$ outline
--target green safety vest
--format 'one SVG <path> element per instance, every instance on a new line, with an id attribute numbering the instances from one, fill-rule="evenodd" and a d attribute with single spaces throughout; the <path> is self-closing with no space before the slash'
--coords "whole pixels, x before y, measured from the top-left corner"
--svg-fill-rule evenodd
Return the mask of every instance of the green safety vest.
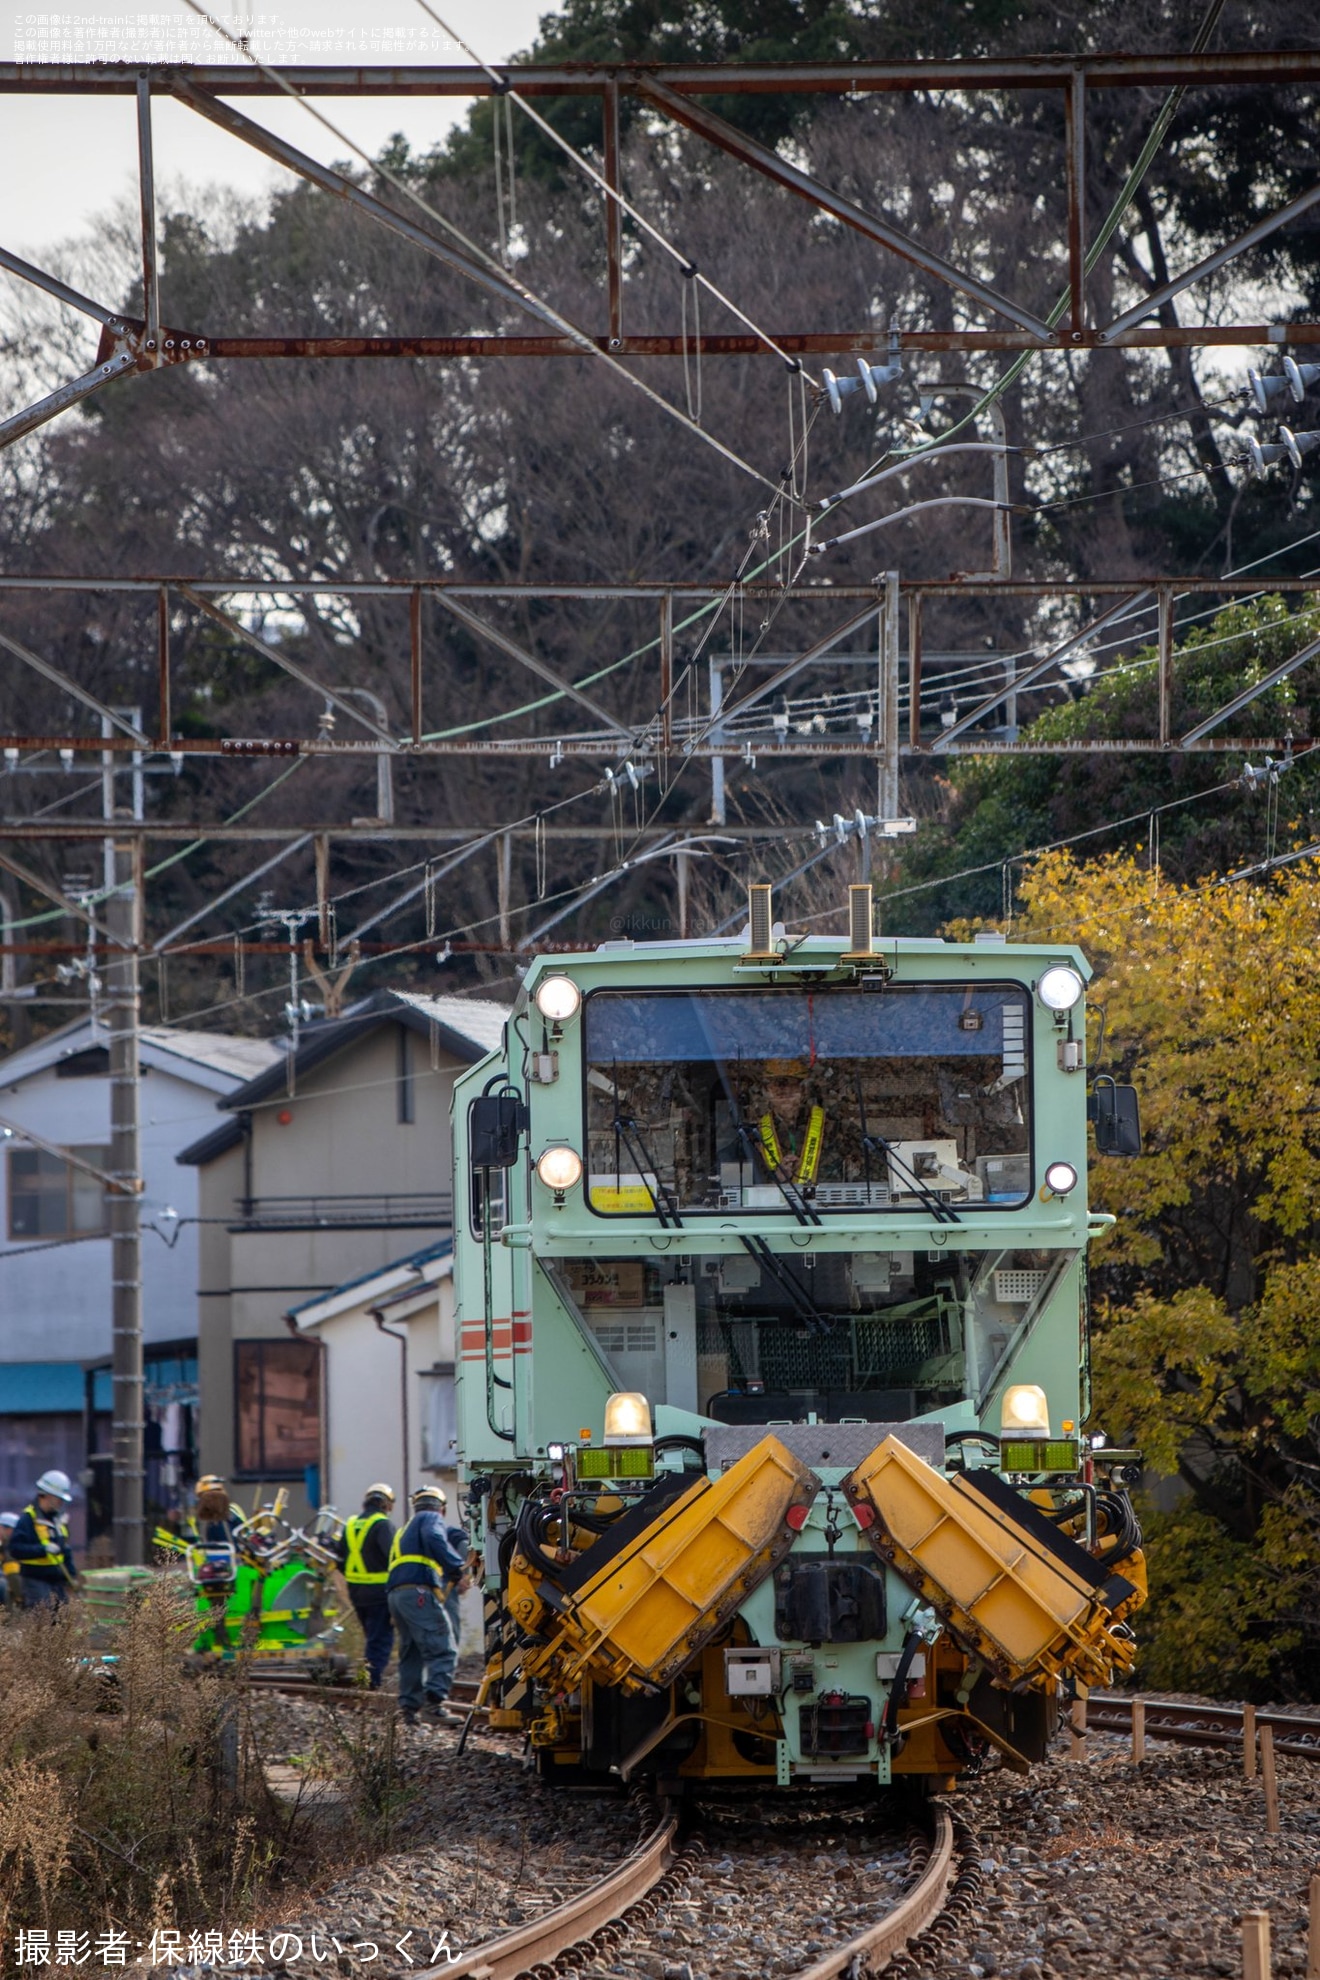
<path id="1" fill-rule="evenodd" d="M 364 1565 L 362 1549 L 366 1535 L 374 1524 L 387 1518 L 386 1513 L 379 1512 L 351 1517 L 345 1523 L 346 1558 L 343 1571 L 346 1582 L 357 1585 L 383 1585 L 388 1579 L 388 1572 L 368 1572 Z M 390 1566 L 394 1565 L 394 1547 L 391 1548 Z"/>

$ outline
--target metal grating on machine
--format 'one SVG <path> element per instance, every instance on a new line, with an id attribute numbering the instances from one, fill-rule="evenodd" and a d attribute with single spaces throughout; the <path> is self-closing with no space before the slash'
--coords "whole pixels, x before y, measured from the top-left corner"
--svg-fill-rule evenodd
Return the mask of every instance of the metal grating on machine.
<path id="1" fill-rule="evenodd" d="M 857 1378 L 863 1384 L 877 1376 L 914 1375 L 926 1361 L 950 1352 L 946 1331 L 939 1317 L 932 1315 L 879 1320 L 859 1320 L 855 1322 Z"/>
<path id="2" fill-rule="evenodd" d="M 1045 1271 L 1041 1270 L 1007 1268 L 994 1271 L 995 1298 L 1001 1304 L 1031 1304 L 1044 1285 L 1047 1275 Z"/>

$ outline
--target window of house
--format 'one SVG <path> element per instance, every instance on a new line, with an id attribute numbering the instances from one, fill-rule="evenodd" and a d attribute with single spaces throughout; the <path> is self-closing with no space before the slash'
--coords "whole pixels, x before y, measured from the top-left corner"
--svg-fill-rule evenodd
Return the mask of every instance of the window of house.
<path id="1" fill-rule="evenodd" d="M 8 1150 L 8 1234 L 11 1239 L 44 1239 L 103 1233 L 109 1230 L 108 1195 L 98 1180 L 46 1150 L 30 1146 L 17 1146 Z M 111 1158 L 110 1147 L 99 1145 L 71 1146 L 69 1153 L 99 1169 L 108 1169 Z"/>
<path id="2" fill-rule="evenodd" d="M 236 1470 L 240 1475 L 269 1479 L 300 1478 L 307 1467 L 318 1463 L 320 1454 L 320 1352 L 316 1342 L 288 1340 L 242 1340 L 235 1342 Z"/>
<path id="3" fill-rule="evenodd" d="M 397 1044 L 397 1119 L 400 1124 L 412 1124 L 415 1119 L 415 1099 L 411 1047 L 411 1035 L 402 1025 L 396 1028 Z"/>

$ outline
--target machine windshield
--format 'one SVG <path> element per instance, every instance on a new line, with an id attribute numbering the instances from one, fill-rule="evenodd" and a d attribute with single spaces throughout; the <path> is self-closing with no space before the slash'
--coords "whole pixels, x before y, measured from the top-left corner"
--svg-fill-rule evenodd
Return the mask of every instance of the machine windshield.
<path id="1" fill-rule="evenodd" d="M 585 1007 L 589 1203 L 601 1215 L 671 1215 L 737 1209 L 790 1213 L 923 1207 L 947 1221 L 954 1205 L 1018 1206 L 1032 1194 L 1028 1065 L 1029 999 L 1021 985 L 890 986 L 880 993 L 850 988 L 592 994 Z"/>
<path id="2" fill-rule="evenodd" d="M 1010 1360 L 1056 1299 L 1078 1301 L 1076 1281 L 1064 1285 L 1081 1258 L 1077 1249 L 952 1249 L 755 1254 L 752 1250 L 675 1259 L 585 1257 L 538 1261 L 558 1296 L 605 1358 L 614 1384 L 731 1423 L 805 1419 L 897 1421 L 969 1398 L 981 1409 L 1000 1383 Z"/>

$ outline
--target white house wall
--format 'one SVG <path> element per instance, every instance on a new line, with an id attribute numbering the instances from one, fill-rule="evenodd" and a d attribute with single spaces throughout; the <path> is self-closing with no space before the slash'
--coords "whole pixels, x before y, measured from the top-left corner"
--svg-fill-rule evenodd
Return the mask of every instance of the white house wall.
<path id="1" fill-rule="evenodd" d="M 199 1177 L 206 1232 L 216 1234 L 203 1250 L 203 1269 L 190 1299 L 200 1311 L 201 1463 L 229 1476 L 234 1464 L 233 1341 L 287 1336 L 285 1316 L 296 1305 L 375 1271 L 439 1238 L 450 1227 L 448 1210 L 425 1228 L 225 1229 L 239 1220 L 241 1199 L 250 1195 L 258 1220 L 272 1198 L 432 1195 L 451 1189 L 449 1102 L 458 1062 L 444 1053 L 433 1070 L 427 1038 L 410 1032 L 414 1120 L 398 1121 L 398 1025 L 385 1018 L 379 1026 L 300 1078 L 294 1094 L 278 1093 L 250 1109 L 251 1136 L 247 1144 L 189 1173 Z M 375 1347 L 353 1352 L 348 1401 L 366 1413 L 361 1424 L 343 1428 L 341 1445 L 348 1450 L 385 1406 L 394 1410 L 394 1450 L 398 1450 L 397 1349 L 367 1320 Z M 335 1394 L 346 1395 L 342 1376 L 331 1376 L 326 1426 L 332 1441 L 327 1455 L 330 1497 L 343 1509 L 345 1487 L 357 1490 L 380 1474 L 365 1461 L 344 1474 L 336 1454 Z M 295 1519 L 308 1511 L 299 1485 L 289 1494 Z M 256 1488 L 243 1486 L 245 1502 Z"/>
<path id="2" fill-rule="evenodd" d="M 141 1082 L 140 1157 L 145 1184 L 141 1213 L 144 1224 L 168 1205 L 180 1213 L 173 1249 L 148 1229 L 142 1239 L 144 1339 L 150 1343 L 190 1337 L 196 1328 L 198 1262 L 197 1202 L 197 1171 L 179 1168 L 173 1157 L 216 1119 L 210 1094 L 154 1067 Z M 9 1238 L 8 1161 L 0 1158 L 0 1234 L 7 1256 L 0 1260 L 0 1361 L 93 1361 L 111 1355 L 110 1241 L 109 1237 L 42 1249 L 40 1239 L 31 1247 Z M 109 1082 L 107 1077 L 58 1078 L 53 1070 L 28 1076 L 14 1088 L 0 1088 L 3 1113 L 57 1145 L 110 1145 Z M 6 1151 L 21 1144 L 12 1139 L 1 1144 Z"/>

